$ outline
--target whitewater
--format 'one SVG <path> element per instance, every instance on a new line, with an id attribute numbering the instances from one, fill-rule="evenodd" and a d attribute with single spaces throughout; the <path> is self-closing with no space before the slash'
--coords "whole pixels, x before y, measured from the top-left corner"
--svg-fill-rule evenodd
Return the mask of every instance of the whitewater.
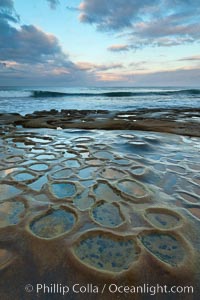
<path id="1" fill-rule="evenodd" d="M 59 111 L 63 109 L 94 110 L 96 109 L 123 111 L 143 109 L 160 109 L 179 108 L 183 109 L 190 108 L 200 108 L 200 88 L 176 87 L 178 88 L 162 87 L 147 87 L 143 88 L 139 87 L 111 87 L 107 88 L 103 87 L 94 87 L 90 88 L 84 87 L 40 87 L 36 88 L 30 87 L 0 87 L 0 113 L 19 113 L 23 115 L 37 111 L 50 110 L 55 109 Z"/>

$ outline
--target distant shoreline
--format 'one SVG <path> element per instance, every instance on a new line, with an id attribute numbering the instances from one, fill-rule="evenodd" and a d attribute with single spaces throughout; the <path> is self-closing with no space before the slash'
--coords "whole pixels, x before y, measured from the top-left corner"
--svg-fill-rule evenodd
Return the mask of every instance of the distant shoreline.
<path id="1" fill-rule="evenodd" d="M 15 126 L 20 125 L 26 128 L 40 128 L 65 129 L 69 128 L 115 130 L 143 130 L 150 131 L 171 133 L 196 137 L 200 137 L 200 109 L 191 108 L 175 109 L 170 108 L 165 110 L 157 109 L 143 109 L 119 112 L 121 111 L 95 110 L 63 110 L 59 111 L 55 110 L 45 111 L 37 111 L 31 114 L 26 114 L 25 116 L 15 113 L 4 113 L 0 114 L 0 121 L 2 125 L 13 125 Z"/>

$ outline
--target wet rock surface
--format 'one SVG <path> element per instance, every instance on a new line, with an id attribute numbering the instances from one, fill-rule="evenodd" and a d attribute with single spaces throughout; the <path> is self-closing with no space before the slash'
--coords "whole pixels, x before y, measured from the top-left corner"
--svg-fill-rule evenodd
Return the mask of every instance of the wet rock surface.
<path id="1" fill-rule="evenodd" d="M 85 285 L 89 283 L 100 285 L 112 282 L 127 285 L 151 284 L 184 285 L 194 285 L 195 296 L 189 299 L 198 299 L 200 250 L 199 226 L 200 216 L 200 198 L 199 173 L 200 169 L 199 138 L 143 131 L 117 131 L 70 129 L 31 129 L 2 125 L 0 129 L 0 175 L 1 181 L 0 192 L 0 269 L 1 273 L 0 294 L 2 299 L 61 299 L 61 295 L 27 294 L 24 290 L 24 286 L 29 283 L 34 284 L 38 282 L 49 284 L 57 282 L 73 286 L 76 282 Z M 91 299 L 94 295 L 70 293 L 69 299 Z M 104 299 L 116 299 L 116 295 L 105 291 Z M 8 292 L 4 284 L 9 281 L 13 288 Z M 148 299 L 148 295 L 136 295 L 136 299 Z M 118 299 L 124 299 L 124 295 L 118 294 Z M 133 295 L 127 295 L 127 299 L 132 299 Z M 101 295 L 97 293 L 96 298 L 101 299 Z M 175 299 L 182 299 L 179 294 Z M 163 299 L 160 294 L 157 299 Z"/>
<path id="2" fill-rule="evenodd" d="M 40 111 L 22 116 L 19 114 L 0 114 L 0 122 L 3 124 L 7 124 L 20 125 L 26 128 L 51 128 L 53 129 L 60 128 L 64 129 L 69 128 L 92 129 L 121 130 L 127 129 L 132 130 L 143 130 L 174 133 L 192 136 L 200 136 L 200 110 L 188 108 L 181 109 L 175 108 L 177 109 L 167 109 L 163 110 L 159 109 L 144 109 L 133 111 L 120 112 L 116 111 L 112 112 L 105 110 L 63 110 L 59 111 L 55 110 L 47 111 Z"/>

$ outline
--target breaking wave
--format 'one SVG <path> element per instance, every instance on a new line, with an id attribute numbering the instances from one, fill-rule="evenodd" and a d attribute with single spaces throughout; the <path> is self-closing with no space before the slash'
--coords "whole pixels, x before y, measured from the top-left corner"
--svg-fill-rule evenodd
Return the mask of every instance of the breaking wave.
<path id="1" fill-rule="evenodd" d="M 65 93 L 61 92 L 47 91 L 37 90 L 31 91 L 31 97 L 36 98 L 46 98 L 51 97 L 49 98 L 62 97 L 98 97 L 96 96 L 105 97 L 123 97 L 144 96 L 153 96 L 151 95 L 170 96 L 177 95 L 196 96 L 200 95 L 200 89 L 186 89 L 184 90 L 164 91 L 157 91 L 137 92 L 129 92 L 124 91 L 120 92 L 120 91 L 113 92 L 93 93 Z"/>

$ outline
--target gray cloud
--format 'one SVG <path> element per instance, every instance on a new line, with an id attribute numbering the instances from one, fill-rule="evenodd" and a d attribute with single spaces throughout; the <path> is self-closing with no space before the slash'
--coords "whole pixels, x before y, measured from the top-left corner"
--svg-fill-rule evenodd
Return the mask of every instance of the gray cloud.
<path id="1" fill-rule="evenodd" d="M 18 85 L 39 86 L 43 85 L 47 86 L 51 85 L 56 86 L 62 86 L 68 84 L 78 86 L 85 85 L 88 81 L 93 82 L 95 77 L 90 77 L 84 72 L 74 71 L 70 70 L 69 74 L 65 68 L 62 73 L 59 67 L 57 73 L 55 66 L 47 65 L 43 64 L 42 66 L 35 66 L 32 69 L 30 65 L 20 65 L 20 68 L 9 68 L 1 70 L 1 65 L 0 68 L 0 79 L 1 85 Z"/>
<path id="2" fill-rule="evenodd" d="M 14 9 L 13 2 L 12 0 L 1 0 L 0 5 L 0 29 L 4 22 L 9 22 L 9 21 L 17 23 L 19 21 L 19 17 L 16 13 Z"/>
<path id="3" fill-rule="evenodd" d="M 156 0 L 152 1 L 146 0 L 142 1 L 138 0 L 114 0 L 110 1 L 104 0 L 83 0 L 79 7 L 80 14 L 79 18 L 81 22 L 88 23 L 96 25 L 97 30 L 106 31 L 115 31 L 126 32 L 127 37 L 127 30 L 129 34 L 129 41 L 127 46 L 123 48 L 115 48 L 113 44 L 107 49 L 113 51 L 120 51 L 140 48 L 148 45 L 159 46 L 172 46 L 189 43 L 200 40 L 200 26 L 199 21 L 200 9 L 199 0 Z"/>
<path id="4" fill-rule="evenodd" d="M 0 17 L 1 15 L 0 24 L 0 60 L 12 60 L 18 63 L 30 63 L 32 64 L 45 62 L 49 60 L 56 59 L 62 59 L 63 61 L 68 57 L 63 53 L 58 40 L 54 35 L 46 33 L 39 29 L 33 25 L 23 25 L 19 26 L 19 19 L 16 13 L 13 5 L 13 1 L 9 0 L 1 0 L 0 5 Z M 18 27 L 15 27 L 15 23 L 18 23 Z"/>
<path id="5" fill-rule="evenodd" d="M 155 20 L 148 22 L 139 22 L 133 26 L 132 31 L 130 35 L 133 40 L 141 40 L 140 44 L 152 44 L 158 46 L 172 46 L 184 44 L 193 42 L 200 39 L 200 25 L 195 18 L 191 18 L 190 23 L 188 19 L 188 15 L 183 15 L 177 14 L 179 15 L 171 15 Z"/>
<path id="6" fill-rule="evenodd" d="M 198 86 L 199 84 L 200 71 L 199 67 L 195 69 L 191 69 L 187 70 L 185 69 L 181 69 L 173 71 L 169 71 L 157 72 L 147 74 L 135 75 L 134 78 L 134 84 L 139 85 L 137 86 L 144 85 L 155 86 L 155 81 L 157 86 Z"/>
<path id="7" fill-rule="evenodd" d="M 60 1 L 58 0 L 47 0 L 50 5 L 51 8 L 54 9 L 56 8 Z"/>
<path id="8" fill-rule="evenodd" d="M 84 82 L 89 76 L 86 71 L 82 70 L 74 63 L 69 59 L 68 55 L 64 53 L 57 38 L 53 35 L 45 32 L 33 25 L 20 25 L 20 24 L 13 6 L 13 1 L 7 0 L 1 0 L 0 5 L 0 73 L 1 77 L 0 78 L 1 84 L 4 82 L 11 84 L 13 79 L 16 83 L 16 84 L 21 81 L 31 83 L 31 78 L 35 83 L 39 84 L 50 81 L 61 82 L 71 82 L 75 81 L 79 83 L 80 81 Z M 55 1 L 51 1 L 52 5 Z"/>
<path id="9" fill-rule="evenodd" d="M 149 2 L 149 0 L 137 1 L 139 0 L 114 0 L 110 1 L 104 0 L 95 0 L 91 1 L 89 0 L 85 0 L 80 4 L 79 8 L 81 12 L 80 17 L 80 21 L 82 22 L 96 24 L 99 30 L 116 30 L 131 26 L 134 19 L 138 17 L 140 13 L 144 12 L 145 9 Z M 155 4 L 159 1 L 158 0 L 154 0 Z"/>
<path id="10" fill-rule="evenodd" d="M 13 60 L 17 62 L 25 63 L 29 62 L 33 64 L 33 63 L 44 62 L 50 59 L 54 59 L 58 56 L 64 56 L 58 42 L 57 38 L 53 35 L 47 34 L 32 25 L 22 25 L 19 30 L 13 27 L 7 23 L 3 23 L 0 29 L 0 60 Z"/>
<path id="11" fill-rule="evenodd" d="M 12 9 L 13 7 L 13 1 L 11 0 L 1 0 L 0 5 L 0 7 L 8 8 Z"/>

